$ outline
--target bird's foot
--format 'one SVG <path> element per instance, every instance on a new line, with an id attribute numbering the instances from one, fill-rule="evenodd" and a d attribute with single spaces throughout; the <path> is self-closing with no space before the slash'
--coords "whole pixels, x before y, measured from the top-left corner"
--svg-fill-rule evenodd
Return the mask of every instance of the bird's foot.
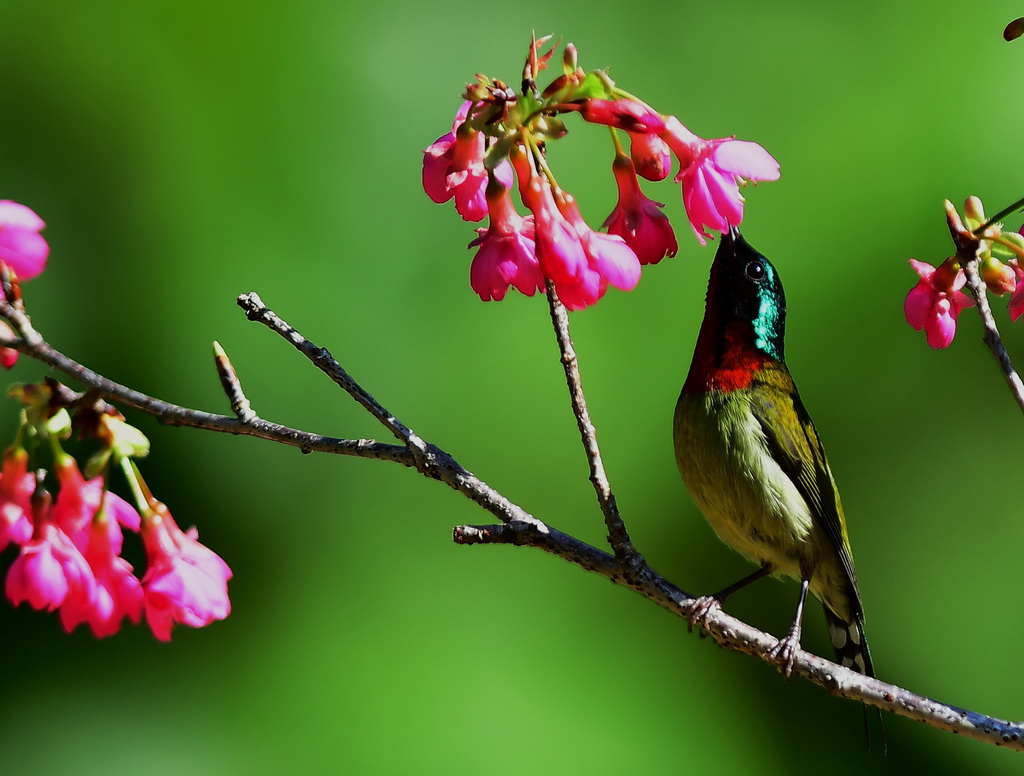
<path id="1" fill-rule="evenodd" d="M 688 616 L 689 628 L 690 633 L 695 626 L 699 628 L 702 638 L 705 634 L 707 618 L 722 607 L 722 601 L 718 596 L 711 595 L 699 597 L 694 603 Z"/>
<path id="2" fill-rule="evenodd" d="M 800 648 L 801 629 L 798 625 L 794 625 L 786 636 L 777 643 L 768 653 L 769 659 L 779 664 L 779 670 L 787 680 L 791 678 L 797 653 Z"/>

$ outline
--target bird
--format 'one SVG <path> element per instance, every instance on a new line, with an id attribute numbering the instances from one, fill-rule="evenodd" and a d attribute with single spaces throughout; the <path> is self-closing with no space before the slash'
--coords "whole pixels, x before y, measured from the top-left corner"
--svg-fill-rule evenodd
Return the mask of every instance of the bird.
<path id="1" fill-rule="evenodd" d="M 787 679 L 791 676 L 800 644 L 804 605 L 808 590 L 822 602 L 838 663 L 867 676 L 875 675 L 864 627 L 864 612 L 840 497 L 818 433 L 802 401 L 784 357 L 786 305 L 782 284 L 773 264 L 749 244 L 734 226 L 723 234 L 710 272 L 705 313 L 687 376 L 675 408 L 673 436 L 677 465 L 691 497 L 721 540 L 760 567 L 757 571 L 714 594 L 697 599 L 690 617 L 691 625 L 700 624 L 733 593 L 765 576 L 790 576 L 800 580 L 800 593 L 793 625 L 769 654 Z"/>

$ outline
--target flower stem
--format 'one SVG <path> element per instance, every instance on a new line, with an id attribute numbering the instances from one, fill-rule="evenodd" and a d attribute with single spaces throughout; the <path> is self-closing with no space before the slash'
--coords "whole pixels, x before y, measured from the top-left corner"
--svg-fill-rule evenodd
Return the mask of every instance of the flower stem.
<path id="1" fill-rule="evenodd" d="M 571 340 L 567 310 L 557 296 L 553 281 L 547 280 L 547 293 L 552 321 L 560 351 L 574 415 L 578 425 L 590 469 L 590 479 L 595 489 L 608 531 L 608 539 L 617 561 L 625 571 L 638 572 L 646 568 L 646 562 L 633 546 L 618 510 L 615 498 L 606 474 L 596 436 L 596 430 L 590 418 L 582 386 L 577 357 Z"/>

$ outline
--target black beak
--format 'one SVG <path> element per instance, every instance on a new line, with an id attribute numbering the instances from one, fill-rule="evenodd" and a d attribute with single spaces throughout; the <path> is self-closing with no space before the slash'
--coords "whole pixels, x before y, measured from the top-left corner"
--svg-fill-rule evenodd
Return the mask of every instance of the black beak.
<path id="1" fill-rule="evenodd" d="M 716 259 L 719 257 L 727 257 L 734 258 L 737 256 L 740 246 L 745 242 L 738 228 L 734 226 L 730 225 L 727 231 L 722 232 L 719 248 L 716 253 Z"/>

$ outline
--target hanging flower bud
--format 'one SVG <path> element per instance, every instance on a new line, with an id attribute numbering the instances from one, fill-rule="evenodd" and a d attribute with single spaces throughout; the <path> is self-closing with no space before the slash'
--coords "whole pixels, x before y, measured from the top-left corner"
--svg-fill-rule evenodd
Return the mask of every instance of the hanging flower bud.
<path id="1" fill-rule="evenodd" d="M 659 115 L 648 107 L 634 100 L 625 99 L 611 100 L 597 98 L 585 100 L 580 107 L 580 114 L 587 121 L 606 125 L 640 134 L 656 134 L 665 130 L 665 123 Z"/>

